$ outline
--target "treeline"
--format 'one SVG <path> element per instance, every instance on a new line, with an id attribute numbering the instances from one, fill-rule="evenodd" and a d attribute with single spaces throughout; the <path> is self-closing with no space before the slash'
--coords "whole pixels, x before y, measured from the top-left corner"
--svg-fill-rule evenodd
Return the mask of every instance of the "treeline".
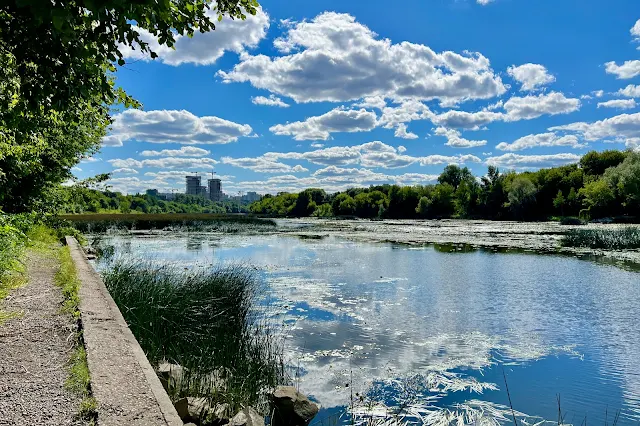
<path id="1" fill-rule="evenodd" d="M 322 189 L 307 189 L 299 193 L 281 193 L 275 196 L 267 195 L 250 206 L 251 213 L 281 217 L 304 217 L 355 216 L 363 218 L 477 218 L 497 220 L 545 220 L 555 216 L 563 217 L 578 216 L 584 219 L 625 216 L 638 217 L 640 210 L 640 152 L 610 150 L 602 152 L 593 151 L 583 156 L 579 163 L 531 172 L 517 173 L 513 171 L 502 173 L 497 167 L 489 166 L 487 175 L 477 178 L 468 169 L 449 164 L 439 177 L 437 184 L 412 186 L 380 185 L 367 188 L 354 188 L 329 195 Z"/>
<path id="2" fill-rule="evenodd" d="M 83 185 L 76 185 L 60 189 L 57 199 L 59 203 L 58 212 L 63 213 L 122 213 L 126 214 L 135 212 L 155 214 L 164 213 L 210 213 L 215 214 L 238 213 L 249 213 L 248 203 L 235 201 L 214 202 L 203 197 L 183 194 L 177 194 L 173 200 L 169 201 L 146 194 L 124 195 L 122 193 L 89 188 Z"/>

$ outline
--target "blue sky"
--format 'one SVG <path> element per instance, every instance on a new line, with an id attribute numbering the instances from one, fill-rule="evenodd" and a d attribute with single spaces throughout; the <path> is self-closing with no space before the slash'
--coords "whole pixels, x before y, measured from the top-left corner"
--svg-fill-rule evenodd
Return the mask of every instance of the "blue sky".
<path id="1" fill-rule="evenodd" d="M 143 109 L 118 112 L 101 151 L 73 171 L 80 178 L 111 171 L 113 189 L 133 193 L 150 188 L 184 190 L 184 174 L 217 172 L 227 193 L 295 191 L 308 187 L 320 187 L 330 191 L 379 183 L 430 184 L 449 162 L 467 166 L 480 176 L 490 164 L 506 169 L 527 170 L 576 162 L 588 150 L 639 148 L 640 139 L 640 59 L 640 5 L 637 1 L 513 0 L 305 1 L 264 0 L 258 14 L 244 21 L 222 20 L 215 32 L 179 39 L 174 49 L 158 48 L 156 61 L 123 47 L 128 63 L 117 71 L 117 82 L 144 105 Z M 153 45 L 152 36 L 142 34 Z"/>

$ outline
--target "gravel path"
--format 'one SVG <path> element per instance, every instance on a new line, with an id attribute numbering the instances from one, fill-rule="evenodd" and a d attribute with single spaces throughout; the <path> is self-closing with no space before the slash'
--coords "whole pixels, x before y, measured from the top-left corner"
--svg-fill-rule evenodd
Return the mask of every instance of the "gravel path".
<path id="1" fill-rule="evenodd" d="M 67 363 L 73 350 L 73 339 L 74 325 L 72 319 L 68 316 L 60 314 L 60 307 L 62 300 L 61 292 L 54 284 L 54 276 L 56 272 L 56 261 L 42 254 L 31 252 L 27 256 L 28 285 L 14 291 L 3 303 L 3 308 L 10 311 L 23 311 L 24 315 L 6 322 L 0 328 L 0 425 L 82 425 L 82 421 L 75 418 L 80 402 L 80 397 L 63 388 L 67 376 Z"/>

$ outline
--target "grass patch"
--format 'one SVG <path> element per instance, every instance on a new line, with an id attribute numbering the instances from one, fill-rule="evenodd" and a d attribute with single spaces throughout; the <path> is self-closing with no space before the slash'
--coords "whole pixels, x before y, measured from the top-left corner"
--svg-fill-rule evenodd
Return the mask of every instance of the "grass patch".
<path id="1" fill-rule="evenodd" d="M 77 276 L 76 270 L 71 255 L 69 246 L 60 248 L 58 257 L 60 265 L 59 269 L 55 276 L 55 282 L 57 286 L 61 288 L 64 299 L 62 308 L 63 312 L 70 314 L 76 319 L 80 317 L 79 307 L 80 301 L 79 294 L 80 282 Z"/>
<path id="2" fill-rule="evenodd" d="M 268 405 L 266 394 L 268 389 L 287 382 L 280 337 L 275 335 L 256 312 L 255 305 L 259 290 L 259 282 L 254 271 L 243 267 L 185 270 L 172 267 L 156 267 L 148 263 L 132 261 L 126 262 L 117 261 L 103 275 L 107 287 L 151 363 L 155 365 L 165 361 L 182 367 L 184 373 L 168 391 L 172 399 L 188 396 L 206 397 L 212 405 L 229 404 L 230 412 L 236 412 L 244 406 L 251 405 L 266 413 Z"/>
<path id="3" fill-rule="evenodd" d="M 640 227 L 625 227 L 616 229 L 575 229 L 571 230 L 565 234 L 562 240 L 562 245 L 566 247 L 580 247 L 596 249 L 609 249 L 613 250 L 636 249 L 640 249 Z"/>
<path id="4" fill-rule="evenodd" d="M 97 402 L 91 393 L 91 380 L 84 343 L 81 329 L 76 334 L 76 347 L 69 361 L 68 368 L 69 375 L 64 386 L 82 397 L 78 412 L 78 416 L 93 425 L 97 417 Z M 80 317 L 79 306 L 80 302 L 79 291 L 81 285 L 68 245 L 57 249 L 59 268 L 54 279 L 56 284 L 61 290 L 63 297 L 62 312 L 70 315 L 77 321 Z"/>
<path id="5" fill-rule="evenodd" d="M 69 221 L 75 228 L 84 233 L 103 233 L 113 229 L 118 230 L 162 230 L 166 229 L 184 231 L 213 231 L 231 233 L 250 231 L 261 231 L 270 230 L 276 227 L 276 221 L 244 215 L 189 214 L 99 214 L 61 215 L 61 219 Z"/>
<path id="6" fill-rule="evenodd" d="M 83 344 L 81 334 L 78 335 L 78 345 L 69 361 L 69 376 L 64 384 L 66 388 L 82 396 L 82 400 L 79 407 L 78 416 L 86 420 L 94 421 L 97 416 L 97 402 L 91 393 L 91 379 L 87 361 L 86 352 Z"/>

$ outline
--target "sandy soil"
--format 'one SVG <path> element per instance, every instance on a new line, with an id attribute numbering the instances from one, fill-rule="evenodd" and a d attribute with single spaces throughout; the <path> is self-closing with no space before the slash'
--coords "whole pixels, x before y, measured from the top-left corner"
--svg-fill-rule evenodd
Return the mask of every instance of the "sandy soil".
<path id="1" fill-rule="evenodd" d="M 62 298 L 60 289 L 55 286 L 53 281 L 56 270 L 56 262 L 41 254 L 29 253 L 27 260 L 27 268 L 29 276 L 29 284 L 13 292 L 2 302 L 4 310 L 24 312 L 22 316 L 8 321 L 0 327 L 0 425 L 79 425 L 83 423 L 75 418 L 80 402 L 80 397 L 65 389 L 64 384 L 68 374 L 67 363 L 73 350 L 74 338 L 74 325 L 70 316 L 61 314 L 60 309 Z"/>
<path id="2" fill-rule="evenodd" d="M 594 256 L 616 262 L 627 262 L 640 265 L 640 250 L 613 251 L 560 247 L 560 241 L 563 234 L 575 226 L 565 226 L 555 222 L 523 223 L 519 222 L 460 220 L 386 220 L 382 221 L 315 219 L 292 219 L 280 222 L 280 231 L 304 236 L 325 235 L 333 235 L 356 240 L 376 242 L 388 242 L 419 245 L 424 244 L 461 244 L 487 248 L 528 250 L 540 252 L 562 253 L 583 256 Z M 579 228 L 614 228 L 626 226 L 613 224 L 591 224 Z"/>

